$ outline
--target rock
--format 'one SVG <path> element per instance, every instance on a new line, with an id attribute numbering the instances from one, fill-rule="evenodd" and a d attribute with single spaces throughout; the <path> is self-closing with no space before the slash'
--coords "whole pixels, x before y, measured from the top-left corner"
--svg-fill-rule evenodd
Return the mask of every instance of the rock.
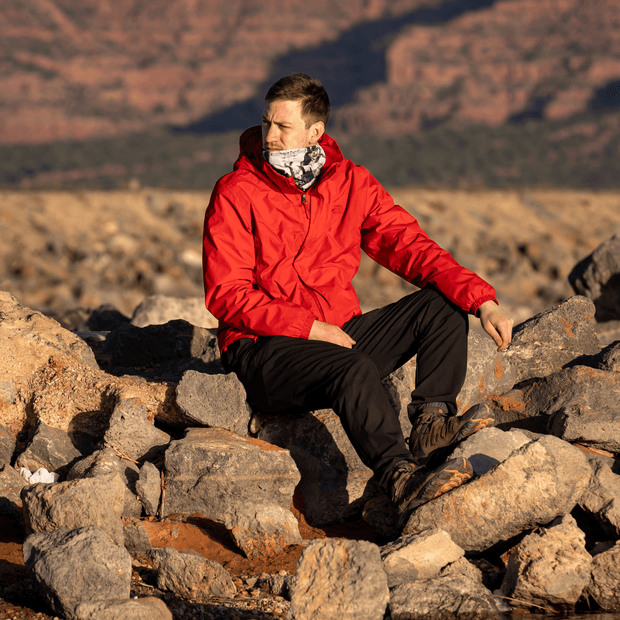
<path id="1" fill-rule="evenodd" d="M 138 398 L 130 398 L 119 401 L 116 405 L 109 422 L 109 427 L 104 436 L 102 446 L 111 447 L 135 461 L 154 459 L 162 455 L 170 441 L 170 435 L 154 427 L 152 420 L 148 420 L 145 406 Z"/>
<path id="2" fill-rule="evenodd" d="M 591 482 L 579 501 L 579 507 L 594 518 L 596 523 L 604 533 L 613 538 L 620 538 L 620 476 L 614 473 L 609 465 L 601 462 L 593 462 L 594 473 Z"/>
<path id="3" fill-rule="evenodd" d="M 0 423 L 0 467 L 11 464 L 16 444 L 15 438 L 9 429 Z M 2 390 L 0 386 L 0 401 L 2 398 Z"/>
<path id="4" fill-rule="evenodd" d="M 574 359 L 584 354 L 591 355 L 600 352 L 600 345 L 595 331 L 594 304 L 585 297 L 575 296 L 527 320 L 514 328 L 512 342 L 506 350 L 504 354 L 516 371 L 515 383 L 534 377 L 543 377 L 555 372 Z"/>
<path id="5" fill-rule="evenodd" d="M 5 465 L 0 468 L 0 515 L 8 517 L 17 520 L 22 519 L 22 502 L 20 493 L 23 488 L 28 485 L 27 481 L 10 465 Z"/>
<path id="6" fill-rule="evenodd" d="M 398 537 L 400 533 L 397 517 L 392 503 L 384 492 L 378 492 L 377 495 L 368 500 L 364 505 L 362 512 L 362 518 L 382 536 L 388 539 L 394 539 Z"/>
<path id="7" fill-rule="evenodd" d="M 294 490 L 300 478 L 295 464 L 288 451 L 251 438 L 242 438 L 222 429 L 189 428 L 185 438 L 171 442 L 165 457 L 166 496 L 162 512 L 164 517 L 174 513 L 187 514 L 201 513 L 204 517 L 224 522 L 227 514 L 253 504 L 273 504 L 286 510 L 290 508 Z"/>
<path id="8" fill-rule="evenodd" d="M 98 477 L 116 473 L 120 475 L 125 484 L 124 505 L 122 514 L 123 518 L 139 517 L 142 512 L 142 505 L 136 494 L 136 485 L 139 475 L 139 467 L 132 462 L 122 458 L 112 449 L 106 448 L 95 452 L 75 463 L 67 475 L 67 480 L 74 480 Z"/>
<path id="9" fill-rule="evenodd" d="M 601 244 L 595 251 L 577 264 L 567 278 L 576 293 L 592 299 L 596 308 L 596 313 L 595 317 L 598 322 L 603 322 L 620 319 L 620 235 L 614 235 L 609 239 Z"/>
<path id="10" fill-rule="evenodd" d="M 605 371 L 620 372 L 620 341 L 616 341 L 605 347 L 601 353 L 601 358 L 598 365 L 598 368 Z"/>
<path id="11" fill-rule="evenodd" d="M 417 508 L 412 514 L 404 529 L 402 534 L 415 534 L 431 527 L 437 527 L 447 531 L 454 543 L 466 551 L 482 551 L 501 541 L 506 541 L 522 532 L 550 522 L 556 517 L 569 513 L 579 500 L 588 486 L 592 474 L 592 470 L 584 453 L 577 448 L 553 436 L 546 436 L 527 444 L 515 451 L 504 461 L 485 474 Z"/>
<path id="12" fill-rule="evenodd" d="M 378 487 L 373 478 L 373 472 L 362 463 L 347 436 L 338 417 L 332 410 L 319 410 L 310 413 L 286 415 L 267 421 L 258 436 L 262 440 L 289 450 L 301 475 L 299 488 L 303 500 L 305 517 L 310 525 L 319 526 L 336 522 L 359 512 L 368 499 L 377 494 Z"/>
<path id="13" fill-rule="evenodd" d="M 39 420 L 30 438 L 26 450 L 20 454 L 16 461 L 16 468 L 24 467 L 33 472 L 40 468 L 44 468 L 51 472 L 55 472 L 64 477 L 74 462 L 82 457 L 81 452 L 75 447 L 67 433 L 61 429 L 53 428 Z"/>
<path id="14" fill-rule="evenodd" d="M 388 586 L 392 588 L 397 585 L 418 579 L 428 579 L 436 577 L 445 566 L 460 559 L 464 554 L 464 550 L 454 544 L 446 532 L 437 528 L 432 528 L 415 535 L 404 536 L 395 541 L 384 546 L 381 550 L 381 557 L 384 569 L 388 577 Z"/>
<path id="15" fill-rule="evenodd" d="M 343 620 L 383 620 L 389 597 L 386 575 L 382 567 L 379 548 L 371 542 L 336 539 L 312 540 L 302 554 L 297 566 L 297 577 L 291 598 L 291 614 L 297 620 L 332 620 L 336 618 Z"/>
<path id="16" fill-rule="evenodd" d="M 585 534 L 577 527 L 574 517 L 567 515 L 553 521 L 549 527 L 538 530 L 525 537 L 510 554 L 506 573 L 501 590 L 503 595 L 520 601 L 559 610 L 571 610 L 590 581 L 592 558 L 585 548 Z"/>
<path id="17" fill-rule="evenodd" d="M 235 373 L 225 374 L 207 374 L 190 370 L 185 372 L 176 390 L 176 400 L 179 408 L 191 423 L 211 427 L 218 427 L 226 429 L 244 437 L 248 435 L 248 429 L 251 413 L 251 409 L 247 403 L 245 390 Z"/>
<path id="18" fill-rule="evenodd" d="M 242 508 L 237 508 L 227 515 L 225 524 L 237 545 L 249 559 L 265 558 L 276 555 L 291 545 L 302 543 L 298 523 L 291 511 L 273 504 L 249 505 Z"/>
<path id="19" fill-rule="evenodd" d="M 183 598 L 199 602 L 206 602 L 212 596 L 232 598 L 237 591 L 228 572 L 218 563 L 204 558 L 198 554 L 183 553 L 171 548 L 154 549 L 151 555 L 155 569 L 158 571 L 157 578 L 157 588 L 167 590 Z"/>
<path id="20" fill-rule="evenodd" d="M 448 458 L 465 457 L 470 461 L 476 475 L 480 476 L 484 474 L 497 464 L 506 460 L 512 452 L 529 442 L 530 438 L 522 432 L 517 430 L 505 432 L 497 428 L 492 427 L 480 430 L 463 441 L 452 453 Z"/>
<path id="21" fill-rule="evenodd" d="M 125 486 L 119 474 L 109 474 L 105 476 L 58 483 L 51 485 L 40 483 L 24 487 L 21 493 L 23 503 L 24 527 L 27 534 L 51 532 L 58 529 L 73 529 L 93 525 L 105 532 L 112 541 L 118 545 L 123 546 L 124 538 L 121 517 L 123 511 Z"/>
<path id="22" fill-rule="evenodd" d="M 471 562 L 464 557 L 462 557 L 448 564 L 441 569 L 438 576 L 442 577 L 446 576 L 447 577 L 462 576 L 484 585 L 485 587 L 489 588 L 489 585 L 485 582 L 483 574 L 481 570 Z"/>
<path id="23" fill-rule="evenodd" d="M 60 529 L 46 533 L 31 534 L 23 543 L 24 564 L 33 574 L 43 595 L 56 613 L 70 619 L 76 618 L 75 609 L 80 603 L 105 600 L 118 597 L 129 598 L 132 572 L 131 557 L 125 549 L 111 542 L 107 535 L 96 527 L 88 526 L 72 530 Z"/>
<path id="24" fill-rule="evenodd" d="M 152 547 L 147 532 L 139 519 L 133 518 L 124 522 L 123 526 L 124 542 L 124 546 L 133 558 L 138 559 L 145 559 L 150 558 Z"/>
<path id="25" fill-rule="evenodd" d="M 140 469 L 140 476 L 136 483 L 136 492 L 147 516 L 156 516 L 159 506 L 161 495 L 161 475 L 159 470 L 151 463 L 146 461 Z"/>
<path id="26" fill-rule="evenodd" d="M 540 384 L 529 387 L 527 391 L 532 401 L 540 410 L 543 406 L 551 416 L 548 423 L 548 432 L 571 442 L 578 443 L 594 448 L 620 453 L 620 412 L 617 395 L 620 390 L 620 374 L 578 366 L 558 372 L 549 377 L 546 385 Z"/>
<path id="27" fill-rule="evenodd" d="M 470 620 L 487 619 L 499 620 L 501 616 L 492 594 L 479 582 L 461 575 L 454 575 L 420 580 L 400 585 L 394 588 L 391 593 L 389 606 L 392 620 L 425 620 L 429 618 L 436 620 L 449 620 L 454 618 Z"/>
<path id="28" fill-rule="evenodd" d="M 85 603 L 80 603 L 75 610 L 75 620 L 172 620 L 173 616 L 163 601 L 155 597 L 143 597 L 131 599 L 116 599 Z"/>
<path id="29" fill-rule="evenodd" d="M 587 587 L 586 592 L 589 596 L 593 598 L 600 607 L 607 612 L 616 613 L 620 613 L 620 589 L 617 587 L 620 582 L 620 542 L 616 542 L 614 546 L 605 551 L 594 555 L 592 562 L 591 579 Z"/>
<path id="30" fill-rule="evenodd" d="M 132 325 L 139 327 L 144 327 L 151 325 L 165 324 L 173 320 L 182 319 L 195 326 L 210 329 L 218 329 L 218 320 L 206 309 L 204 297 L 179 298 L 158 294 L 147 296 L 134 311 L 131 321 Z"/>

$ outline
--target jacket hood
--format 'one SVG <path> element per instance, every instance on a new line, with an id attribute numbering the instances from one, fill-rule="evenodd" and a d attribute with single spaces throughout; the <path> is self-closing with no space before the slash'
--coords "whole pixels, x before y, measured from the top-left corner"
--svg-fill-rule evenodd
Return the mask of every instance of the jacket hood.
<path id="1" fill-rule="evenodd" d="M 240 154 L 234 165 L 234 170 L 241 169 L 252 169 L 261 171 L 271 177 L 273 173 L 282 179 L 280 174 L 274 171 L 272 167 L 266 162 L 262 154 L 262 127 L 259 125 L 248 129 L 240 136 L 239 144 L 240 146 Z M 324 133 L 319 142 L 326 154 L 326 162 L 324 166 L 324 172 L 344 159 L 341 151 L 335 140 L 325 133 Z"/>

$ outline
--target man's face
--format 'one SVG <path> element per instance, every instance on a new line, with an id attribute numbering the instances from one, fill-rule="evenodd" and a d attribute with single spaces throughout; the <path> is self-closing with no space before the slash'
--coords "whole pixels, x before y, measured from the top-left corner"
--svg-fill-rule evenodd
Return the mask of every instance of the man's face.
<path id="1" fill-rule="evenodd" d="M 262 122 L 262 130 L 263 148 L 271 151 L 301 148 L 317 144 L 324 131 L 324 123 L 318 120 L 308 128 L 301 112 L 301 101 L 277 100 L 266 104 Z"/>

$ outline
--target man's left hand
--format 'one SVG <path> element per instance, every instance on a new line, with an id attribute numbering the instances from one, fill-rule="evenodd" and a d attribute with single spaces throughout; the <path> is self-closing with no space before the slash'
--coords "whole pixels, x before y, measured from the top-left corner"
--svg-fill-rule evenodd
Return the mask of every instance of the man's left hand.
<path id="1" fill-rule="evenodd" d="M 493 339 L 498 347 L 498 351 L 504 350 L 511 341 L 512 335 L 513 320 L 507 315 L 503 311 L 494 301 L 486 301 L 479 307 L 478 312 L 482 327 Z"/>

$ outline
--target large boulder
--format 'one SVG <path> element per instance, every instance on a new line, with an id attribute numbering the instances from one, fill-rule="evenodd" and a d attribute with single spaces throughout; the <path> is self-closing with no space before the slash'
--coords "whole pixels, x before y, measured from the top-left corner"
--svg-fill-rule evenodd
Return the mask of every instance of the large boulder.
<path id="1" fill-rule="evenodd" d="M 131 321 L 132 325 L 139 327 L 164 324 L 174 320 L 183 320 L 195 326 L 215 330 L 218 326 L 218 320 L 206 309 L 204 297 L 177 298 L 160 294 L 154 294 L 145 298 L 135 309 Z"/>
<path id="2" fill-rule="evenodd" d="M 75 610 L 75 620 L 173 620 L 173 616 L 163 601 L 155 597 L 136 598 L 130 599 L 114 599 L 102 601 L 80 603 Z"/>
<path id="3" fill-rule="evenodd" d="M 599 553 L 594 554 L 592 562 L 591 579 L 587 587 L 587 594 L 592 597 L 603 610 L 614 613 L 620 613 L 620 589 L 618 585 L 620 582 L 620 542 L 617 542 L 609 548 Z"/>
<path id="4" fill-rule="evenodd" d="M 544 436 L 525 445 L 511 454 L 504 462 L 499 464 L 482 476 L 417 508 L 412 514 L 404 528 L 403 534 L 418 533 L 430 527 L 437 527 L 446 531 L 455 543 L 466 551 L 483 551 L 502 541 L 506 541 L 525 531 L 569 513 L 580 499 L 590 483 L 592 470 L 584 453 L 579 449 L 553 436 Z"/>
<path id="5" fill-rule="evenodd" d="M 613 472 L 609 464 L 595 460 L 592 464 L 594 472 L 591 482 L 579 501 L 579 508 L 592 517 L 598 528 L 611 538 L 620 539 L 620 476 Z"/>

